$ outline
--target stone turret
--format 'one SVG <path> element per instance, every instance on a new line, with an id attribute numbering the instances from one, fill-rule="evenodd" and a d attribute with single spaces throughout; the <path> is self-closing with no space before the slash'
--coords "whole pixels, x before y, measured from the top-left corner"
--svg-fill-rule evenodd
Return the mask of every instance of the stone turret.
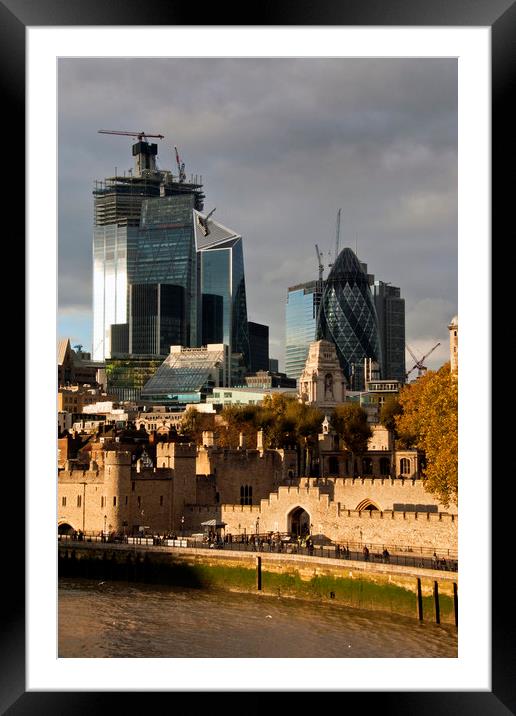
<path id="1" fill-rule="evenodd" d="M 345 378 L 337 356 L 335 345 L 329 341 L 320 340 L 310 343 L 308 355 L 304 369 L 299 380 L 299 391 L 300 399 L 323 410 L 330 410 L 345 400 Z"/>

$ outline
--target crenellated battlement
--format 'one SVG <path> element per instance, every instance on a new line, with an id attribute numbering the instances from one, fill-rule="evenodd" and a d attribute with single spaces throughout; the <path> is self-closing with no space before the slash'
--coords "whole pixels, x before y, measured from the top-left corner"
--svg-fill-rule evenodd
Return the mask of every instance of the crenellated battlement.
<path id="1" fill-rule="evenodd" d="M 104 483 L 104 469 L 85 469 L 76 467 L 75 469 L 69 470 L 60 470 L 58 474 L 58 482 L 63 483 Z"/>
<path id="2" fill-rule="evenodd" d="M 106 450 L 104 453 L 104 462 L 106 466 L 130 466 L 132 462 L 132 455 L 130 451 L 124 450 Z"/>
<path id="3" fill-rule="evenodd" d="M 404 487 L 408 488 L 424 484 L 420 478 L 395 478 L 388 476 L 381 477 L 349 476 L 343 477 L 329 476 L 323 477 L 299 477 L 298 480 L 307 482 L 312 486 L 327 485 L 331 485 L 343 487 L 353 486 L 358 484 L 368 486 L 372 488 L 379 486 Z"/>
<path id="4" fill-rule="evenodd" d="M 195 443 L 159 442 L 156 446 L 156 454 L 157 458 L 195 458 L 197 454 L 197 447 Z"/>
<path id="5" fill-rule="evenodd" d="M 131 474 L 130 476 L 131 480 L 171 480 L 174 474 L 174 470 L 170 468 L 142 467 L 138 468 L 133 466 L 131 469 Z"/>
<path id="6" fill-rule="evenodd" d="M 223 513 L 232 512 L 236 512 L 246 514 L 257 514 L 261 513 L 261 506 L 255 505 L 244 505 L 226 504 L 221 505 L 221 509 Z M 265 501 L 262 500 L 262 502 L 267 502 Z"/>

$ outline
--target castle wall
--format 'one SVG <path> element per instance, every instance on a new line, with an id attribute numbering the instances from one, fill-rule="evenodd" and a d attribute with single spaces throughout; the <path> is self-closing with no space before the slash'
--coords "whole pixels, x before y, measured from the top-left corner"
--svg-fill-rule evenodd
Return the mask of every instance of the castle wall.
<path id="1" fill-rule="evenodd" d="M 197 456 L 197 475 L 211 475 L 215 477 L 220 502 L 239 504 L 241 499 L 241 488 L 247 486 L 252 488 L 252 501 L 255 505 L 259 500 L 268 497 L 269 493 L 275 490 L 281 482 L 291 474 L 293 478 L 297 473 L 297 457 L 295 451 L 283 450 L 227 450 L 209 447 L 200 447 Z"/>
<path id="2" fill-rule="evenodd" d="M 227 523 L 226 533 L 239 534 L 244 532 L 251 534 L 255 532 L 258 517 L 260 533 L 279 531 L 285 533 L 291 530 L 290 515 L 299 506 L 308 513 L 312 533 L 325 535 L 329 539 L 340 542 L 356 542 L 380 545 L 420 546 L 440 550 L 457 550 L 457 516 L 448 514 L 380 511 L 359 511 L 346 509 L 338 502 L 332 502 L 329 495 L 324 493 L 317 487 L 292 487 L 284 486 L 256 506 L 221 505 L 221 519 Z"/>
<path id="3" fill-rule="evenodd" d="M 157 467 L 142 468 L 141 461 L 133 466 L 131 450 L 104 450 L 102 467 L 93 459 L 88 470 L 78 469 L 68 460 L 58 479 L 58 523 L 68 523 L 73 529 L 99 533 L 103 531 L 130 532 L 142 524 L 155 533 L 202 530 L 201 523 L 215 518 L 227 523 L 226 533 L 255 533 L 258 519 L 260 533 L 279 531 L 285 533 L 292 529 L 292 513 L 298 506 L 307 511 L 311 532 L 341 542 L 360 542 L 422 546 L 437 549 L 457 549 L 457 526 L 456 505 L 446 509 L 425 490 L 422 480 L 379 478 L 295 478 L 296 452 L 275 450 L 223 450 L 178 443 L 158 443 L 156 457 Z M 241 484 L 253 486 L 252 504 L 240 505 Z M 196 474 L 200 466 L 209 471 L 204 475 Z M 298 484 L 285 485 L 290 480 Z"/>
<path id="4" fill-rule="evenodd" d="M 68 523 L 76 530 L 87 532 L 129 532 L 142 525 L 155 532 L 179 531 L 186 504 L 196 502 L 195 451 L 191 446 L 182 446 L 177 450 L 171 449 L 171 461 L 176 468 L 144 468 L 132 466 L 132 457 L 129 451 L 107 450 L 104 455 L 104 468 L 92 462 L 93 468 L 88 470 L 68 469 L 60 471 L 58 479 L 58 524 Z"/>
<path id="5" fill-rule="evenodd" d="M 363 501 L 370 500 L 379 511 L 393 510 L 395 505 L 407 505 L 407 511 L 413 506 L 414 511 L 422 512 L 427 510 L 429 506 L 441 512 L 457 513 L 457 506 L 452 504 L 447 509 L 431 494 L 424 489 L 424 480 L 416 479 L 368 478 L 336 478 L 329 477 L 325 478 L 300 478 L 299 484 L 304 487 L 309 486 L 318 487 L 329 494 L 331 499 L 341 503 L 343 509 L 355 510 Z"/>

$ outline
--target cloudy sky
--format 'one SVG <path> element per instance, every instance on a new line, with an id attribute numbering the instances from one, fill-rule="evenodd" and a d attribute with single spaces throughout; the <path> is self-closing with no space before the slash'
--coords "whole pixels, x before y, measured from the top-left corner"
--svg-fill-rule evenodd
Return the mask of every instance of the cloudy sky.
<path id="1" fill-rule="evenodd" d="M 133 167 L 130 138 L 97 134 L 98 128 L 163 133 L 166 139 L 158 142 L 158 166 L 175 170 L 174 144 L 178 147 L 187 172 L 202 175 L 206 194 L 205 211 L 216 207 L 215 219 L 243 235 L 249 320 L 270 325 L 270 352 L 283 366 L 286 287 L 318 277 L 314 243 L 327 254 L 334 250 L 337 209 L 342 208 L 340 247 L 350 246 L 377 278 L 401 287 L 406 303 L 407 342 L 418 356 L 440 341 L 426 365 L 437 368 L 448 359 L 448 322 L 457 312 L 457 63 L 452 59 L 102 59 L 59 59 L 58 83 L 59 135 L 59 298 L 58 334 L 92 350 L 92 265 L 93 181 Z"/>

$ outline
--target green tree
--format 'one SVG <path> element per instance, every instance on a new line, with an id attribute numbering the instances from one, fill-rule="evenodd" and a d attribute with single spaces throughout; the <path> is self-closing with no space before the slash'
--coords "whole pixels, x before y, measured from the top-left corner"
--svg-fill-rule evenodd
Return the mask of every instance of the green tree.
<path id="1" fill-rule="evenodd" d="M 423 475 L 425 489 L 439 499 L 446 508 L 452 502 L 457 503 L 458 495 L 458 387 L 456 378 L 450 374 L 450 364 L 446 363 L 437 372 L 429 371 L 415 382 L 406 386 L 400 391 L 399 402 L 404 412 L 396 417 L 396 426 L 400 436 L 404 436 L 407 443 L 423 451 L 425 456 L 425 465 Z"/>
<path id="2" fill-rule="evenodd" d="M 181 419 L 179 426 L 179 431 L 181 435 L 187 436 L 191 439 L 197 441 L 200 428 L 200 416 L 195 407 L 191 407 L 186 410 Z"/>
<path id="3" fill-rule="evenodd" d="M 355 457 L 361 457 L 367 450 L 368 442 L 372 435 L 372 431 L 367 419 L 367 413 L 358 403 L 350 402 L 346 402 L 336 406 L 331 419 L 333 427 L 352 455 L 353 472 L 355 475 L 356 469 Z"/>
<path id="4" fill-rule="evenodd" d="M 393 433 L 395 438 L 398 437 L 396 426 L 396 416 L 401 415 L 403 409 L 397 397 L 393 396 L 389 396 L 382 405 L 380 412 L 380 422 L 382 425 Z"/>
<path id="5" fill-rule="evenodd" d="M 293 397 L 281 394 L 265 396 L 262 404 L 257 406 L 232 406 L 223 410 L 222 415 L 225 425 L 225 431 L 221 431 L 219 444 L 233 448 L 238 441 L 240 431 L 249 436 L 248 443 L 250 445 L 257 430 L 264 430 L 264 447 L 273 449 L 296 448 L 298 456 L 298 469 L 300 474 L 310 472 L 314 454 L 318 444 L 317 436 L 324 417 L 320 411 L 299 401 Z"/>

